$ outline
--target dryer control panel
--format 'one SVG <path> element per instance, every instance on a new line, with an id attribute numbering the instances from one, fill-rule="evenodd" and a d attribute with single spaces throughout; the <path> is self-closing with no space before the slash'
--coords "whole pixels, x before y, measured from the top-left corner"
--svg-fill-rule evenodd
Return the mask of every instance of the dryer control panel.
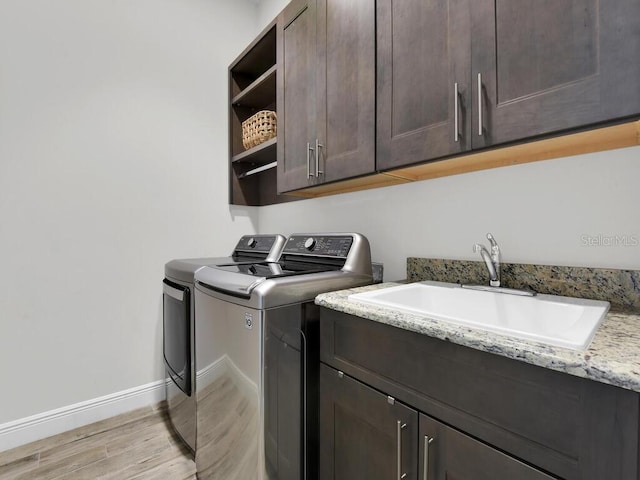
<path id="1" fill-rule="evenodd" d="M 271 253 L 278 257 L 284 241 L 284 237 L 281 235 L 246 235 L 241 237 L 235 248 L 234 253 L 258 253 L 267 254 Z"/>

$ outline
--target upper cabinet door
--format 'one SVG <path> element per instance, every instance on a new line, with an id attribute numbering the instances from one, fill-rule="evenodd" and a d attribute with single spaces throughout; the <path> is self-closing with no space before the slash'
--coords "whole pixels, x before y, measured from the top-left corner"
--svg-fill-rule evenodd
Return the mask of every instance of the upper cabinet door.
<path id="1" fill-rule="evenodd" d="M 375 2 L 370 0 L 318 0 L 317 20 L 317 100 L 317 114 L 318 164 L 312 168 L 320 183 L 353 177 L 373 172 L 375 168 L 375 54 Z"/>
<path id="2" fill-rule="evenodd" d="M 347 2 L 338 0 L 295 0 L 285 8 L 278 20 L 278 62 L 279 66 L 278 99 L 279 130 L 278 143 L 278 191 L 284 192 L 375 172 L 375 3 L 370 0 L 352 0 Z"/>
<path id="3" fill-rule="evenodd" d="M 415 163 L 465 151 L 471 148 L 470 135 L 470 114 L 472 90 L 471 80 L 471 46 L 469 9 L 466 0 L 379 0 L 377 10 L 377 90 L 378 112 L 377 137 L 377 165 L 379 170 Z"/>
<path id="4" fill-rule="evenodd" d="M 640 89 L 637 82 L 640 77 L 640 2 L 636 0 L 473 0 L 472 7 L 473 56 L 472 79 L 474 83 L 473 148 L 482 147 L 564 130 L 637 114 L 640 110 Z"/>
<path id="5" fill-rule="evenodd" d="M 316 48 L 316 11 L 315 0 L 293 0 L 283 11 L 278 18 L 277 35 L 277 56 L 278 68 L 277 91 L 278 131 L 278 192 L 285 192 L 313 185 L 315 181 L 311 170 L 313 161 L 315 140 L 316 67 L 317 63 Z"/>

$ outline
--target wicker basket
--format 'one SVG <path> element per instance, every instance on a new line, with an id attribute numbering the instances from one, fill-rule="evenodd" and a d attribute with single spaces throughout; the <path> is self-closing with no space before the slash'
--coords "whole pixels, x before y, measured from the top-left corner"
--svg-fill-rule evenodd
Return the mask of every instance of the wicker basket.
<path id="1" fill-rule="evenodd" d="M 261 144 L 266 141 L 277 136 L 277 120 L 276 113 L 272 111 L 264 110 L 253 115 L 242 123 L 242 139 L 244 148 L 249 149 Z"/>

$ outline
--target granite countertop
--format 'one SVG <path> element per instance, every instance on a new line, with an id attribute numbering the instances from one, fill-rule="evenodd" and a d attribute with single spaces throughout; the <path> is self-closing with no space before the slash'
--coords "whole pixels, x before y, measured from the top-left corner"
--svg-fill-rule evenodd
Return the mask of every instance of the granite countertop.
<path id="1" fill-rule="evenodd" d="M 609 312 L 596 333 L 588 349 L 579 351 L 532 342 L 441 321 L 386 308 L 371 306 L 349 301 L 348 296 L 352 294 L 399 285 L 398 283 L 385 283 L 323 294 L 316 297 L 315 303 L 324 307 L 454 343 L 531 364 L 612 385 L 640 393 L 640 314 L 616 312 Z"/>

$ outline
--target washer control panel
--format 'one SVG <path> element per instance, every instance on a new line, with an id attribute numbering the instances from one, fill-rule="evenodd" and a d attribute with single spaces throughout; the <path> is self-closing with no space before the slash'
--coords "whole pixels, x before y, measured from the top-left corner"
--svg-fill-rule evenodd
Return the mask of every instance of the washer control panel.
<path id="1" fill-rule="evenodd" d="M 235 251 L 251 252 L 258 252 L 269 253 L 271 250 L 276 240 L 276 236 L 252 236 L 249 235 L 241 237 L 241 238 L 235 248 Z"/>
<path id="2" fill-rule="evenodd" d="M 288 254 L 305 255 L 346 258 L 350 250 L 353 243 L 353 237 L 346 235 L 297 235 L 289 237 L 283 253 Z"/>

